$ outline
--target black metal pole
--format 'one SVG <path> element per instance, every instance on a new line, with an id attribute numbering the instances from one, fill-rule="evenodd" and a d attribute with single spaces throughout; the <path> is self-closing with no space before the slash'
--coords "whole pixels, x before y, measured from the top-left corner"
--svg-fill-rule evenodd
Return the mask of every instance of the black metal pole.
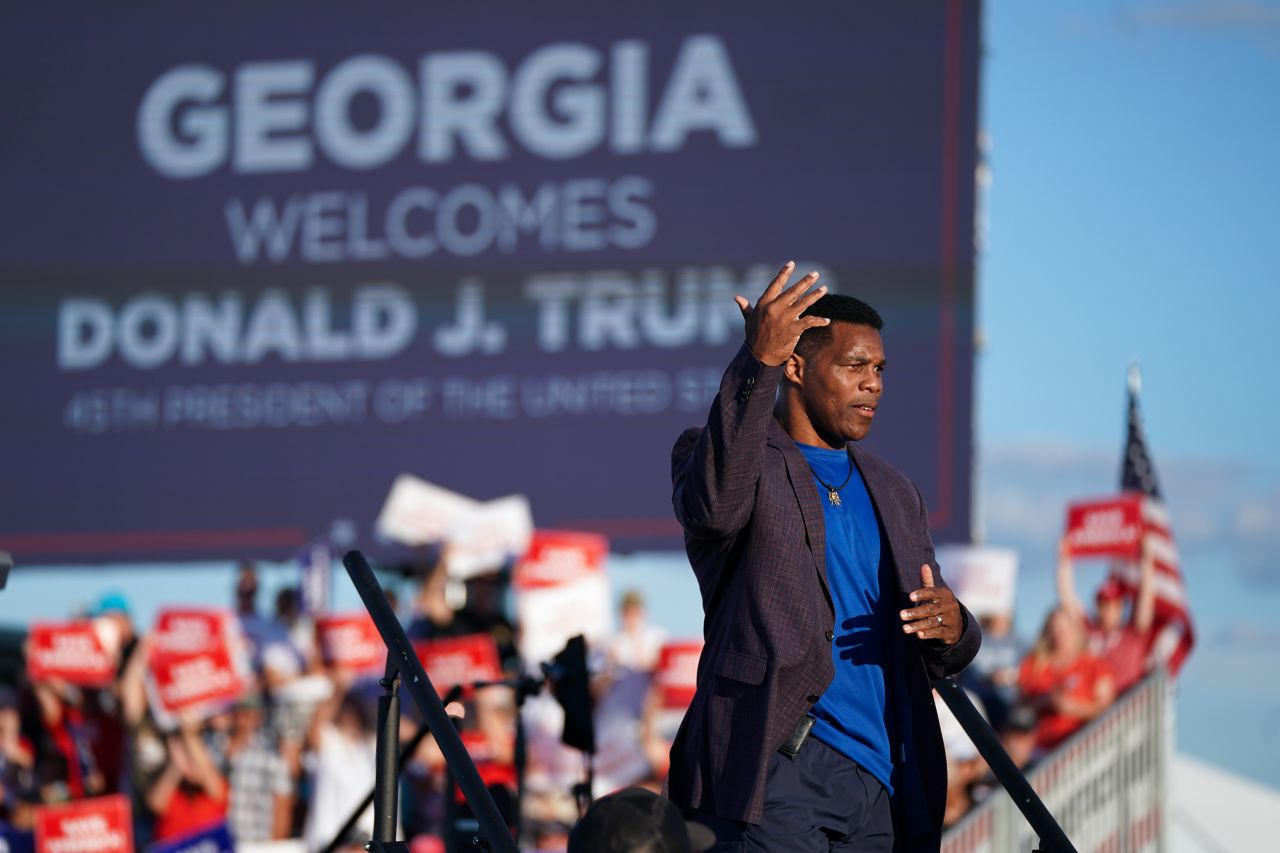
<path id="1" fill-rule="evenodd" d="M 515 835 L 519 839 L 523 826 L 523 808 L 527 762 L 527 745 L 524 728 L 523 706 L 527 697 L 538 694 L 547 678 L 524 675 L 517 678 L 494 680 L 481 680 L 473 682 L 470 686 L 476 690 L 494 687 L 506 687 L 512 690 L 515 702 L 515 733 L 513 763 L 516 776 L 516 787 L 513 819 L 515 826 Z"/>
<path id="2" fill-rule="evenodd" d="M 1074 846 L 1004 748 L 986 720 L 976 709 L 965 692 L 949 677 L 932 679 L 932 684 L 957 719 L 993 772 L 1039 837 L 1044 850 L 1050 853 L 1076 853 Z"/>
<path id="3" fill-rule="evenodd" d="M 351 813 L 346 821 L 327 846 L 322 849 L 321 853 L 334 853 L 356 825 L 361 815 L 373 804 L 377 790 L 377 781 L 375 778 L 375 786 Z M 430 732 L 429 726 L 425 723 L 420 723 L 413 737 L 400 748 L 398 766 L 402 767 L 413 755 Z M 443 698 L 442 703 L 446 706 L 459 698 L 462 692 L 460 688 L 454 688 Z"/>
<path id="4" fill-rule="evenodd" d="M 398 767 L 400 710 L 399 692 L 400 676 L 389 658 L 386 674 L 381 683 L 386 692 L 378 698 L 378 734 L 376 744 L 376 768 L 374 798 L 374 831 L 373 840 L 381 842 L 395 842 L 399 771 Z"/>
<path id="5" fill-rule="evenodd" d="M 476 817 L 482 838 L 492 849 L 501 853 L 519 853 L 518 848 L 459 736 L 452 724 L 436 691 L 390 606 L 368 563 L 360 552 L 352 550 L 344 556 L 343 562 L 355 587 L 388 649 L 388 666 L 394 665 L 402 677 L 402 686 L 408 689 L 434 735 L 448 766 Z"/>

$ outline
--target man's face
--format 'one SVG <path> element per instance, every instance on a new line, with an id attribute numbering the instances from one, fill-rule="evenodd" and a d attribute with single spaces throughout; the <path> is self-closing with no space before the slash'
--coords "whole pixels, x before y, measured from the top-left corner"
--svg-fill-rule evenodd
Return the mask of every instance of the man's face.
<path id="1" fill-rule="evenodd" d="M 842 447 L 849 441 L 862 440 L 869 431 L 883 389 L 882 376 L 885 365 L 885 356 L 880 333 L 869 326 L 834 321 L 830 326 L 831 337 L 827 344 L 797 365 L 800 392 L 805 412 L 817 436 L 829 447 Z"/>

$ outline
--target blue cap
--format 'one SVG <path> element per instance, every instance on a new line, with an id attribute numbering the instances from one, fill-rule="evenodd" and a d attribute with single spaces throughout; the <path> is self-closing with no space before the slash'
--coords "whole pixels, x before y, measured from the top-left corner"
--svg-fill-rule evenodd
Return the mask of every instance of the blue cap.
<path id="1" fill-rule="evenodd" d="M 128 601 L 120 591 L 110 591 L 101 596 L 92 611 L 92 616 L 100 616 L 110 613 L 122 613 L 128 617 L 130 610 Z"/>

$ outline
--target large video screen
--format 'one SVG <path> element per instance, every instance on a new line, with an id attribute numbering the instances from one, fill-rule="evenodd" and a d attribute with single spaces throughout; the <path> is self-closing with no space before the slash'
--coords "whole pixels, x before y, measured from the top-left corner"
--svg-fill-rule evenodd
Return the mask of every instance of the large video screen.
<path id="1" fill-rule="evenodd" d="M 24 564 L 285 555 L 337 525 L 365 541 L 394 477 L 405 471 L 479 499 L 525 493 L 540 527 L 601 531 L 621 550 L 679 547 L 670 505 L 670 448 L 682 428 L 703 422 L 722 373 L 743 338 L 734 293 L 754 299 L 784 260 L 821 271 L 828 286 L 870 301 L 886 317 L 886 392 L 869 445 L 921 485 L 938 539 L 967 539 L 970 505 L 974 183 L 979 19 L 975 2 L 904 3 L 443 4 L 86 4 L 31 5 L 8 11 L 0 59 L 4 130 L 0 134 L 0 366 L 4 395 L 0 544 Z"/>

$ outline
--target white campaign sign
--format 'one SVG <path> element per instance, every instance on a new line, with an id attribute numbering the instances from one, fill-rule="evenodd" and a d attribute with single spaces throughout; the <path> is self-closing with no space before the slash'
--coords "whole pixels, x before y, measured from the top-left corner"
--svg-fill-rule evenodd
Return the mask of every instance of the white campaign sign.
<path id="1" fill-rule="evenodd" d="M 516 567 L 513 582 L 518 620 L 521 627 L 520 652 L 526 663 L 537 664 L 556 655 L 572 636 L 583 634 L 590 648 L 598 646 L 610 636 L 613 628 L 609 581 L 604 566 L 609 545 L 603 537 L 594 534 L 563 531 L 536 531 L 529 548 Z"/>
<path id="2" fill-rule="evenodd" d="M 1019 560 L 1018 554 L 1014 549 L 1002 547 L 947 544 L 936 547 L 936 557 L 945 579 L 957 596 L 972 613 L 978 617 L 1004 613 L 1012 613 L 1015 601 Z"/>
<path id="3" fill-rule="evenodd" d="M 446 546 L 446 567 L 451 578 L 463 579 L 497 569 L 512 557 L 522 554 L 528 546 L 533 532 L 532 513 L 527 499 L 521 495 L 513 495 L 482 502 L 408 474 L 401 474 L 395 481 L 376 522 L 378 534 L 399 543 L 413 546 L 440 542 Z"/>

